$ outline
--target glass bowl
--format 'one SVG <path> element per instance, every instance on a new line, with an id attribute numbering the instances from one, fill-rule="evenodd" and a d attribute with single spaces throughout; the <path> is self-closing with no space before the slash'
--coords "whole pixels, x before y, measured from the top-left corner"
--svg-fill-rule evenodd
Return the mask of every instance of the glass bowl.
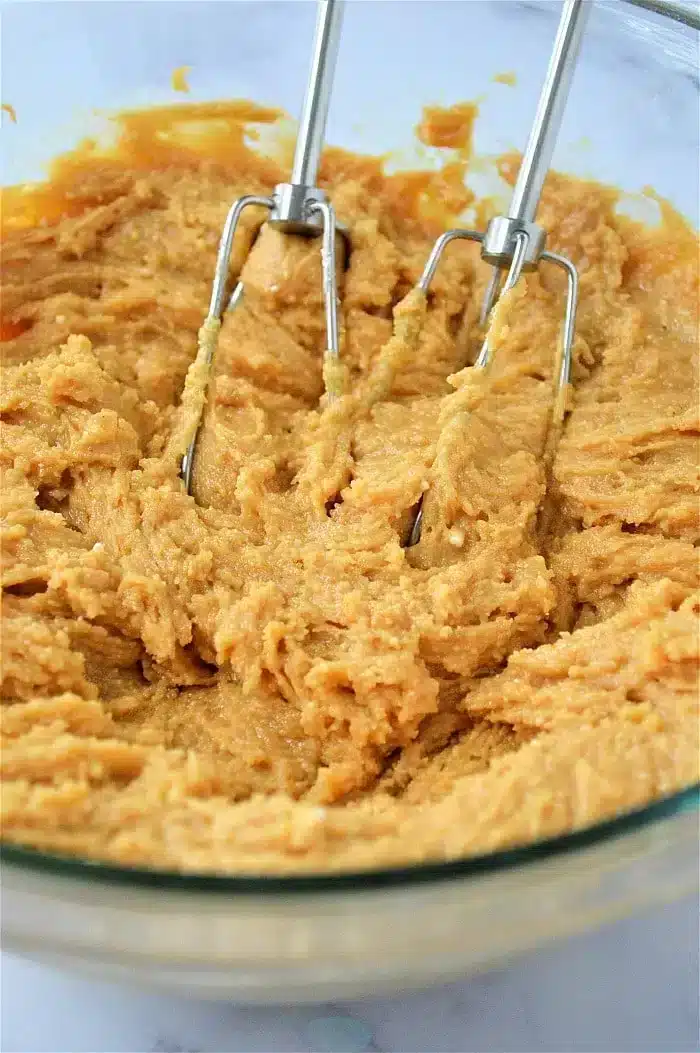
<path id="1" fill-rule="evenodd" d="M 2 924 L 4 948 L 39 960 L 86 970 L 89 974 L 249 1002 L 298 1002 L 398 990 L 467 975 L 530 948 L 684 894 L 698 884 L 698 786 L 636 812 L 544 843 L 463 861 L 329 877 L 269 878 L 193 877 L 68 860 L 17 847 L 3 846 Z M 174 101 L 170 80 L 175 67 L 191 65 L 191 100 L 241 96 L 299 111 L 315 11 L 311 2 L 108 2 L 81 4 L 25 1 L 4 7 L 2 28 L 3 100 L 17 110 L 18 124 L 3 120 L 2 183 L 40 179 L 45 162 L 101 123 L 95 112 Z M 510 0 L 376 0 L 348 5 L 327 139 L 352 149 L 387 154 L 396 166 L 431 163 L 416 153 L 412 131 L 424 103 L 480 100 L 475 149 L 485 157 L 524 144 L 555 31 L 559 4 Z M 674 21 L 616 0 L 593 10 L 554 163 L 561 169 L 622 186 L 631 209 L 640 207 L 642 189 L 650 185 L 698 224 L 698 33 Z M 516 87 L 493 80 L 503 72 L 515 73 Z"/>

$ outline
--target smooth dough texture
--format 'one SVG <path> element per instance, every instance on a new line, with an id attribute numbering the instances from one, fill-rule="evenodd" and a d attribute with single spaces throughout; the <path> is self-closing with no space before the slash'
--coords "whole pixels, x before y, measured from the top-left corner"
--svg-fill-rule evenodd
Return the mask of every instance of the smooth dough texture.
<path id="1" fill-rule="evenodd" d="M 351 253 L 341 276 L 343 395 L 330 403 L 323 395 L 324 326 L 318 241 L 281 235 L 245 217 L 231 271 L 245 282 L 243 301 L 222 323 L 197 451 L 192 499 L 177 476 L 204 379 L 194 363 L 223 220 L 232 200 L 285 179 L 283 164 L 250 150 L 249 139 L 279 115 L 254 105 L 221 103 L 123 115 L 118 145 L 105 152 L 90 144 L 58 163 L 48 185 L 8 192 L 4 200 L 1 395 L 3 498 L 2 816 L 6 841 L 126 864 L 233 873 L 347 870 L 484 852 L 569 831 L 669 794 L 698 779 L 698 243 L 683 221 L 661 203 L 662 223 L 648 229 L 617 213 L 614 190 L 552 173 L 539 214 L 553 249 L 571 256 L 581 273 L 581 294 L 570 412 L 553 462 L 547 456 L 554 370 L 566 290 L 556 269 L 529 275 L 498 305 L 491 328 L 495 364 L 486 377 L 470 368 L 482 340 L 477 314 L 488 274 L 474 246 L 457 242 L 447 251 L 427 299 L 412 291 L 436 235 L 470 206 L 481 226 L 489 210 L 464 188 L 474 107 L 425 111 L 419 137 L 445 150 L 439 171 L 386 175 L 379 160 L 327 150 L 321 178 L 350 233 Z M 423 539 L 412 549 L 403 544 L 422 495 Z M 505 158 L 501 174 L 512 179 L 516 159 Z"/>

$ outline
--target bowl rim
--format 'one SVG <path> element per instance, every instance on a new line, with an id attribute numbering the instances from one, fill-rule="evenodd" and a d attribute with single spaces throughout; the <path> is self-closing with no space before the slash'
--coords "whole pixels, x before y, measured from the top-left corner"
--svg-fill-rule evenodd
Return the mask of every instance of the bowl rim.
<path id="1" fill-rule="evenodd" d="M 505 872 L 607 843 L 688 811 L 700 811 L 700 781 L 646 805 L 583 828 L 538 841 L 469 857 L 352 871 L 275 874 L 227 874 L 177 871 L 154 867 L 122 865 L 49 852 L 6 842 L 0 843 L 0 865 L 8 864 L 41 875 L 76 879 L 93 884 L 217 895 L 268 896 L 284 893 L 299 897 L 335 892 L 359 893 L 384 888 L 401 888 L 463 880 L 473 881 L 482 876 Z"/>

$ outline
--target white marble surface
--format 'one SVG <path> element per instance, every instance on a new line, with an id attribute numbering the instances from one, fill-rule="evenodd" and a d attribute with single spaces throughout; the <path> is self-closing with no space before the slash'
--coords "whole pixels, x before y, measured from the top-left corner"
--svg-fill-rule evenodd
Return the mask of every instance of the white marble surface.
<path id="1" fill-rule="evenodd" d="M 258 1009 L 202 1003 L 96 984 L 3 955 L 0 976 L 0 1053 L 362 1053 L 466 1053 L 552 1051 L 556 1053 L 683 1053 L 698 1050 L 698 904 L 694 899 L 539 953 L 477 979 L 428 992 L 380 1000 L 296 1008 Z M 81 68 L 81 80 L 65 76 L 65 48 L 57 46 L 56 27 L 46 27 L 47 9 L 36 6 L 31 14 L 13 15 L 14 41 L 31 31 L 36 61 L 43 63 L 40 77 L 26 67 L 26 48 L 8 48 L 3 88 L 22 115 L 21 133 L 36 143 L 42 158 L 66 144 L 46 137 L 58 114 L 71 112 L 72 92 L 104 105 L 127 101 L 127 89 L 153 102 L 152 84 L 139 81 L 138 48 L 116 47 L 111 31 L 101 34 L 107 49 L 99 62 L 79 61 L 82 45 L 94 59 L 95 39 L 72 30 L 63 11 L 60 17 L 71 68 Z M 285 101 L 285 82 L 276 86 L 287 66 L 248 70 L 245 61 L 231 62 L 230 46 L 236 34 L 221 33 L 228 92 Z M 171 69 L 182 61 L 195 62 L 190 25 L 183 20 L 163 27 L 162 58 L 154 57 L 160 15 L 148 43 L 148 71 L 155 70 L 167 86 Z M 436 84 L 429 91 L 419 79 L 416 88 L 421 101 L 428 96 L 456 97 L 448 80 L 454 67 L 462 96 L 470 96 L 469 75 L 479 89 L 489 80 L 476 55 L 464 67 L 461 34 L 456 34 L 456 61 L 435 69 Z M 675 199 L 679 172 L 693 172 L 693 164 L 669 164 L 669 150 L 659 148 L 656 136 L 643 176 Z M 610 157 L 631 157 L 636 171 L 640 164 L 626 137 L 629 128 L 646 127 L 646 121 L 610 122 L 620 149 L 610 148 Z M 521 138 L 520 115 L 510 101 L 503 118 L 514 117 L 514 140 Z M 660 126 L 673 129 L 674 143 L 686 144 L 664 109 Z M 208 34 L 202 52 L 210 70 L 213 41 Z M 120 27 L 127 24 L 113 6 L 104 5 L 105 25 L 111 9 Z M 634 83 L 628 88 L 639 104 L 647 102 Z M 504 51 L 498 69 L 516 68 Z M 383 49 L 384 34 L 378 32 L 368 39 Z M 594 93 L 593 118 L 599 124 L 598 94 Z M 520 55 L 522 42 L 516 33 L 512 45 Z M 60 59 L 62 68 L 54 73 L 50 61 Z M 662 170 L 649 169 L 656 156 Z M 48 97 L 42 86 L 52 84 Z"/>
<path id="2" fill-rule="evenodd" d="M 263 1009 L 191 1002 L 160 995 L 95 984 L 6 956 L 2 956 L 0 1038 L 1 1053 L 362 1053 L 466 1053 L 552 1051 L 556 1053 L 682 1053 L 699 1050 L 698 997 L 698 900 L 689 900 L 531 956 L 481 978 L 427 992 L 380 1000 L 293 1008 Z"/>

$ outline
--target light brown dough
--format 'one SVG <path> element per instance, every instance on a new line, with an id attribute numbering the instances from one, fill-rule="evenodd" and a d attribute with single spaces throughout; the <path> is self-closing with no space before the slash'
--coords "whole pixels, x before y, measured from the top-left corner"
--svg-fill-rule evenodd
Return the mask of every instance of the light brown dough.
<path id="1" fill-rule="evenodd" d="M 551 174 L 540 213 L 553 249 L 570 255 L 581 272 L 581 296 L 571 410 L 551 474 L 543 466 L 564 290 L 557 273 L 530 274 L 498 305 L 490 332 L 496 356 L 488 377 L 469 369 L 479 345 L 478 307 L 488 275 L 474 247 L 454 245 L 444 257 L 428 300 L 412 291 L 435 236 L 470 200 L 458 192 L 469 159 L 452 151 L 442 172 L 387 176 L 378 161 L 328 150 L 322 179 L 351 235 L 352 253 L 341 278 L 344 395 L 332 403 L 323 396 L 324 325 L 318 242 L 284 236 L 247 220 L 232 265 L 246 285 L 242 304 L 222 322 L 197 450 L 193 500 L 177 477 L 203 378 L 191 370 L 184 407 L 180 401 L 208 301 L 219 232 L 236 195 L 268 191 L 284 171 L 245 147 L 245 128 L 275 118 L 273 111 L 222 104 L 124 116 L 121 144 L 106 157 L 88 149 L 60 162 L 49 186 L 9 195 L 3 219 L 2 423 L 3 521 L 2 809 L 5 840 L 114 862 L 233 873 L 325 871 L 453 857 L 505 847 L 578 828 L 670 793 L 698 779 L 698 247 L 696 237 L 668 207 L 658 229 L 646 229 L 617 214 L 611 189 Z M 433 125 L 459 147 L 459 109 L 449 117 L 432 110 L 420 128 L 424 140 Z M 414 549 L 403 545 L 420 496 L 424 497 L 423 539 Z M 175 130 L 213 118 L 215 127 L 179 141 Z"/>

